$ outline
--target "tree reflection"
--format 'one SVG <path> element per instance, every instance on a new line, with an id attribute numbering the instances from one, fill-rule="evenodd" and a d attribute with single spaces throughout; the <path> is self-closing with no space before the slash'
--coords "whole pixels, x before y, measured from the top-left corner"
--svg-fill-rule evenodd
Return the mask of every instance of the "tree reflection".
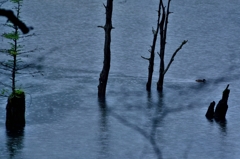
<path id="1" fill-rule="evenodd" d="M 101 148 L 99 153 L 99 158 L 109 158 L 109 147 L 108 149 L 109 142 L 109 133 L 108 122 L 108 118 L 107 105 L 105 99 L 106 98 L 99 98 L 98 102 L 99 104 L 100 112 L 100 116 L 99 125 L 100 129 L 99 133 L 100 132 L 99 136 L 100 148 Z"/>
<path id="2" fill-rule="evenodd" d="M 24 134 L 24 129 L 16 131 L 6 131 L 6 140 L 7 138 L 6 146 L 9 153 L 9 157 L 10 159 L 15 158 L 16 154 L 22 149 L 23 149 L 24 145 L 23 146 Z"/>

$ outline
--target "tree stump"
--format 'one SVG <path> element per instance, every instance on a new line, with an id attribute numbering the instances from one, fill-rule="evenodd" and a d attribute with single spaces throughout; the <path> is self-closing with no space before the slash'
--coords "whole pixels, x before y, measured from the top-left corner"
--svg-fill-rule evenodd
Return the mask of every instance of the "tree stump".
<path id="1" fill-rule="evenodd" d="M 215 109 L 215 112 L 214 109 L 215 103 L 214 101 L 211 103 L 205 116 L 209 119 L 213 119 L 213 118 L 217 121 L 224 121 L 225 119 L 228 108 L 228 104 L 227 103 L 230 91 L 228 88 L 229 87 L 229 83 L 226 88 L 223 92 L 222 98 L 218 103 Z"/>
<path id="2" fill-rule="evenodd" d="M 214 117 L 215 119 L 219 121 L 220 120 L 225 120 L 225 117 L 228 109 L 228 105 L 227 103 L 230 91 L 228 88 L 229 87 L 229 83 L 226 88 L 223 92 L 222 98 L 217 105 L 215 110 Z"/>
<path id="3" fill-rule="evenodd" d="M 210 120 L 214 118 L 214 111 L 215 101 L 214 101 L 212 102 L 211 102 L 208 108 L 207 112 L 205 116 L 206 116 L 206 118 Z"/>
<path id="4" fill-rule="evenodd" d="M 23 92 L 19 93 L 21 94 L 17 94 L 13 95 L 13 94 L 8 97 L 8 100 L 6 108 L 6 128 L 9 130 L 16 130 L 23 129 L 25 125 L 25 93 Z"/>

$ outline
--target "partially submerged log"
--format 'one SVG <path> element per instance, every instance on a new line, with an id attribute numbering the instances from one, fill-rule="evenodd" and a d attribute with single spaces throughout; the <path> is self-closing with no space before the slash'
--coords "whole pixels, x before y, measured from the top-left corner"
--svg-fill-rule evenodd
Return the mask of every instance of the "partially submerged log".
<path id="1" fill-rule="evenodd" d="M 223 92 L 222 98 L 218 103 L 215 109 L 215 110 L 214 112 L 215 101 L 211 102 L 207 112 L 205 116 L 209 119 L 213 119 L 213 118 L 217 121 L 224 121 L 225 119 L 228 108 L 228 104 L 227 103 L 230 91 L 228 88 L 229 87 L 229 83 L 226 88 Z"/>

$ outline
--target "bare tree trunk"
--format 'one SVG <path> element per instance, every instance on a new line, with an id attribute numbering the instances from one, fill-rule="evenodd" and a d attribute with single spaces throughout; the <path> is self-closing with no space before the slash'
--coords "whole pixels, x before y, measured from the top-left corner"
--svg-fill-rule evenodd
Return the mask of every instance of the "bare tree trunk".
<path id="1" fill-rule="evenodd" d="M 152 29 L 153 35 L 153 40 L 150 52 L 150 58 L 148 58 L 142 57 L 142 58 L 147 60 L 149 61 L 149 65 L 148 80 L 146 85 L 146 89 L 147 91 L 151 91 L 152 77 L 154 69 L 154 63 L 155 53 L 155 49 L 157 38 L 157 37 L 159 30 L 159 24 L 160 26 L 159 22 L 160 24 L 161 10 L 162 0 L 160 0 L 159 4 L 158 13 L 157 27 L 156 30 Z"/>
<path id="2" fill-rule="evenodd" d="M 160 66 L 159 75 L 159 79 L 157 83 L 157 89 L 158 91 L 162 91 L 163 89 L 164 74 L 165 66 L 164 61 L 165 49 L 166 41 L 167 29 L 168 21 L 168 17 L 170 13 L 169 11 L 170 3 L 171 0 L 168 0 L 167 12 L 165 12 L 165 8 L 162 3 L 163 14 L 162 17 L 160 24 L 160 55 L 159 53 L 160 59 Z"/>
<path id="3" fill-rule="evenodd" d="M 98 91 L 98 97 L 105 97 L 106 91 L 106 89 L 108 78 L 110 68 L 111 54 L 110 46 L 111 42 L 111 30 L 113 29 L 112 24 L 112 14 L 113 4 L 113 0 L 107 0 L 107 5 L 105 6 L 104 4 L 104 6 L 106 10 L 106 21 L 105 26 L 97 26 L 103 28 L 105 31 L 105 36 L 104 53 L 104 58 L 102 71 L 101 71 L 99 80 Z"/>
<path id="4" fill-rule="evenodd" d="M 160 61 L 159 78 L 157 84 L 157 90 L 161 92 L 162 92 L 163 89 L 164 77 L 170 66 L 174 60 L 174 58 L 177 53 L 182 47 L 184 45 L 187 43 L 187 40 L 184 40 L 177 50 L 174 52 L 170 61 L 168 64 L 166 70 L 165 67 L 164 57 L 165 55 L 165 50 L 167 34 L 168 19 L 169 15 L 171 12 L 169 11 L 170 5 L 171 0 L 168 0 L 167 11 L 165 11 L 165 7 L 162 2 L 162 0 L 160 0 L 161 6 L 163 11 L 161 21 L 159 26 L 160 28 L 160 51 L 159 55 L 160 57 Z"/>

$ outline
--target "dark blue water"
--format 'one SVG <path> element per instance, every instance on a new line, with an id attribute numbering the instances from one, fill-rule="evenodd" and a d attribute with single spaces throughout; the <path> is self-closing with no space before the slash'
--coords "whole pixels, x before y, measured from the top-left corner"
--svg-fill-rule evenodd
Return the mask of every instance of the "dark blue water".
<path id="1" fill-rule="evenodd" d="M 18 85 L 27 92 L 26 126 L 24 132 L 16 137 L 5 132 L 5 111 L 6 99 L 1 97 L 0 116 L 0 158 L 29 159 L 35 158 L 48 159 L 82 158 L 91 159 L 101 158 L 118 159 L 127 158 L 132 159 L 139 158 L 143 159 L 202 158 L 236 158 L 240 157 L 239 126 L 239 79 L 240 51 L 239 44 L 240 2 L 236 0 L 227 3 L 222 0 L 203 1 L 193 0 L 171 1 L 171 15 L 169 21 L 166 54 L 166 61 L 169 61 L 172 54 L 184 39 L 189 41 L 177 55 L 165 78 L 163 95 L 156 92 L 156 84 L 158 77 L 159 58 L 156 53 L 152 90 L 150 94 L 145 91 L 145 84 L 147 80 L 148 62 L 142 59 L 141 56 L 149 56 L 148 51 L 152 41 L 152 27 L 156 27 L 158 0 L 144 1 L 122 0 L 114 1 L 113 24 L 115 28 L 112 32 L 112 60 L 105 103 L 97 99 L 97 89 L 99 74 L 102 68 L 104 36 L 104 31 L 96 26 L 105 24 L 105 11 L 101 1 L 95 0 L 84 1 L 80 0 L 56 1 L 38 0 L 24 0 L 22 8 L 22 20 L 34 28 L 36 36 L 25 38 L 25 50 L 39 48 L 24 61 L 36 63 L 45 76 L 37 75 L 33 76 L 19 75 L 25 79 L 19 81 Z M 229 108 L 226 116 L 227 120 L 224 124 L 208 121 L 204 116 L 210 101 L 219 101 L 227 84 L 230 84 Z M 204 78 L 208 81 L 204 84 L 194 82 L 199 78 Z M 12 9 L 11 3 L 5 3 L 2 7 Z M 1 47 L 8 46 L 2 37 Z M 0 80 L 9 80 L 7 76 L 1 75 Z M 5 23 L 6 19 L 0 18 L 1 24 Z M 1 33 L 6 29 L 1 26 Z M 100 108 L 103 104 L 106 108 Z"/>

